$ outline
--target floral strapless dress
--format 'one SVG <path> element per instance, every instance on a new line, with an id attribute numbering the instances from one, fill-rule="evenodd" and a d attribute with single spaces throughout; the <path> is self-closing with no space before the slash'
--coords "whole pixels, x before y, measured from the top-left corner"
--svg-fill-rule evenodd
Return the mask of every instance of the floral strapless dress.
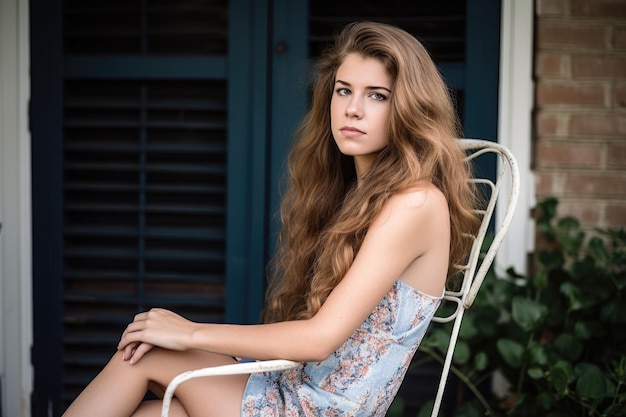
<path id="1" fill-rule="evenodd" d="M 398 390 L 413 356 L 426 331 L 429 324 L 441 301 L 441 297 L 434 297 L 421 292 L 398 280 L 371 314 L 355 332 L 337 351 L 321 362 L 309 362 L 291 370 L 251 374 L 243 394 L 241 417 L 319 417 L 323 416 L 364 417 L 384 416 Z"/>

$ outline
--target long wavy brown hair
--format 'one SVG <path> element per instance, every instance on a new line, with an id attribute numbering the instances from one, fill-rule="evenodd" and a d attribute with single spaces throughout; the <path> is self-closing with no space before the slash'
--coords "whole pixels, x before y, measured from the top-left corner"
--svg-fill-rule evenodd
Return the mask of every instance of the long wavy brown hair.
<path id="1" fill-rule="evenodd" d="M 390 197 L 423 181 L 429 181 L 441 190 L 447 199 L 451 220 L 450 275 L 454 274 L 454 266 L 466 257 L 470 243 L 462 234 L 474 233 L 478 226 L 478 220 L 472 210 L 476 202 L 475 194 L 468 184 L 471 172 L 457 139 L 460 135 L 458 123 L 449 92 L 427 51 L 414 37 L 399 28 L 375 22 L 361 22 L 348 25 L 336 36 L 334 45 L 325 52 L 318 62 L 312 88 L 311 107 L 296 133 L 295 142 L 288 159 L 289 186 L 281 205 L 282 227 L 274 260 L 263 321 L 270 322 L 311 318 L 318 311 L 332 290 L 342 279 L 350 267 L 369 227 Z M 337 70 L 347 55 L 352 53 L 379 60 L 393 79 L 388 125 L 389 143 L 379 154 L 367 174 L 360 178 L 357 188 L 353 158 L 341 155 L 331 134 L 330 105 Z"/>

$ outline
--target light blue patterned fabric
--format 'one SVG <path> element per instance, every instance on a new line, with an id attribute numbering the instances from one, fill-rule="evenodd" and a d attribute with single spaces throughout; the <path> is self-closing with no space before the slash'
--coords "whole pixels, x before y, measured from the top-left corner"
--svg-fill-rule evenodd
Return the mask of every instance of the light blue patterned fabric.
<path id="1" fill-rule="evenodd" d="M 367 417 L 384 416 L 398 390 L 412 358 L 429 324 L 441 301 L 441 297 L 435 297 L 425 294 L 398 280 L 368 318 L 336 352 L 322 362 L 308 362 L 295 369 L 251 375 L 243 396 L 241 416 L 246 417 L 336 416 L 353 417 L 360 416 Z"/>

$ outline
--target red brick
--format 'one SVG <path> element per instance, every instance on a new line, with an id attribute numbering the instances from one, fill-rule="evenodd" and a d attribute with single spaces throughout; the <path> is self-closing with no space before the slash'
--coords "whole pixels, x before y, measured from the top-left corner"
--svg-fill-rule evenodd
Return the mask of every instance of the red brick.
<path id="1" fill-rule="evenodd" d="M 626 128 L 626 126 L 623 126 L 626 122 L 621 120 L 620 116 L 611 114 L 576 114 L 571 116 L 570 120 L 569 131 L 572 136 L 608 136 L 619 135 L 622 130 Z"/>
<path id="2" fill-rule="evenodd" d="M 603 85 L 599 84 L 587 84 L 583 85 L 576 83 L 556 83 L 558 82 L 544 83 L 540 82 L 537 86 L 536 95 L 536 101 L 539 106 L 556 105 L 567 105 L 604 106 L 605 102 L 605 89 Z"/>
<path id="3" fill-rule="evenodd" d="M 565 189 L 566 193 L 584 197 L 593 197 L 602 196 L 621 197 L 626 195 L 626 175 L 608 172 L 596 173 L 588 173 L 570 172 L 567 181 Z"/>
<path id="4" fill-rule="evenodd" d="M 548 196 L 552 195 L 553 187 L 553 177 L 551 173 L 547 172 L 539 172 L 535 171 L 535 189 L 537 194 L 541 196 Z"/>
<path id="5" fill-rule="evenodd" d="M 541 16 L 548 15 L 563 15 L 566 10 L 566 5 L 565 0 L 538 0 L 537 5 L 537 14 Z"/>
<path id="6" fill-rule="evenodd" d="M 626 133 L 626 115 L 624 115 L 622 116 L 617 118 L 617 126 L 618 134 L 623 136 L 621 137 L 623 138 Z"/>
<path id="7" fill-rule="evenodd" d="M 626 2 L 623 0 L 573 0 L 571 11 L 571 15 L 579 17 L 602 17 L 611 19 L 618 18 L 626 18 Z"/>
<path id="8" fill-rule="evenodd" d="M 564 66 L 563 61 L 565 58 L 565 56 L 561 54 L 545 53 L 536 53 L 535 62 L 535 74 L 541 76 L 561 76 L 566 75 Z"/>
<path id="9" fill-rule="evenodd" d="M 618 108 L 622 108 L 626 107 L 626 83 L 615 83 L 613 90 L 613 97 L 614 105 Z"/>
<path id="10" fill-rule="evenodd" d="M 598 202 L 586 200 L 561 200 L 559 203 L 557 217 L 572 216 L 578 219 L 584 225 L 597 225 L 599 222 L 603 204 L 599 204 Z"/>
<path id="11" fill-rule="evenodd" d="M 626 169 L 626 143 L 608 143 L 607 166 L 611 168 Z"/>
<path id="12" fill-rule="evenodd" d="M 626 226 L 626 202 L 609 202 L 606 208 L 606 221 L 608 225 L 613 226 Z"/>
<path id="13" fill-rule="evenodd" d="M 553 136 L 557 134 L 558 128 L 558 119 L 556 115 L 552 114 L 539 113 L 536 117 L 536 131 L 539 136 Z"/>
<path id="14" fill-rule="evenodd" d="M 607 28 L 599 26 L 584 26 L 574 23 L 561 23 L 540 21 L 538 25 L 537 37 L 538 45 L 543 46 L 547 45 L 582 48 L 600 50 L 604 50 L 606 46 Z"/>
<path id="15" fill-rule="evenodd" d="M 626 28 L 624 27 L 617 27 L 614 29 L 613 48 L 616 50 L 626 50 Z"/>
<path id="16" fill-rule="evenodd" d="M 557 167 L 562 168 L 583 167 L 596 167 L 600 165 L 602 161 L 602 148 L 596 145 L 565 142 L 552 142 L 542 141 L 537 144 L 536 151 L 536 165 L 544 167 Z"/>
<path id="17" fill-rule="evenodd" d="M 600 57 L 578 56 L 574 56 L 572 60 L 572 73 L 574 77 L 601 77 L 626 78 L 626 58 L 616 57 Z"/>

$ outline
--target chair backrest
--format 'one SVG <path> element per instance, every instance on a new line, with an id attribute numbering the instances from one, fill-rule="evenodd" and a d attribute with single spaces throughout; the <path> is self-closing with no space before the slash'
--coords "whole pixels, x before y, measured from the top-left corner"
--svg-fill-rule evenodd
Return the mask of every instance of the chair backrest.
<path id="1" fill-rule="evenodd" d="M 474 241 L 465 265 L 459 266 L 461 271 L 461 280 L 459 289 L 445 292 L 444 299 L 455 306 L 453 312 L 445 316 L 437 316 L 433 318 L 433 322 L 444 323 L 454 321 L 440 381 L 431 416 L 436 417 L 439 411 L 457 340 L 464 311 L 470 308 L 506 234 L 512 219 L 519 195 L 519 170 L 515 159 L 508 149 L 494 142 L 474 139 L 461 139 L 462 146 L 466 150 L 468 159 L 473 161 L 482 155 L 491 154 L 496 156 L 496 173 L 495 178 L 484 178 L 477 176 L 469 180 L 485 192 L 486 207 L 474 209 L 476 213 L 482 218 L 480 227 L 476 236 L 466 236 Z M 506 205 L 503 218 L 498 220 L 493 239 L 481 258 L 481 252 L 486 235 L 494 216 L 496 203 Z"/>

